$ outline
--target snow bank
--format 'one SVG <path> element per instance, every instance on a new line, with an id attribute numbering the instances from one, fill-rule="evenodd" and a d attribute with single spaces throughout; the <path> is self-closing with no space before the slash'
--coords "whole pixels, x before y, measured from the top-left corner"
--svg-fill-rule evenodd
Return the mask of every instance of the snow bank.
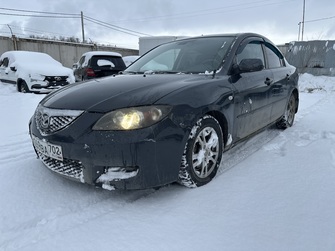
<path id="1" fill-rule="evenodd" d="M 317 76 L 317 77 L 307 73 L 300 75 L 299 80 L 299 91 L 302 92 L 310 93 L 315 92 L 334 92 L 335 90 L 335 77 L 321 76 Z"/>

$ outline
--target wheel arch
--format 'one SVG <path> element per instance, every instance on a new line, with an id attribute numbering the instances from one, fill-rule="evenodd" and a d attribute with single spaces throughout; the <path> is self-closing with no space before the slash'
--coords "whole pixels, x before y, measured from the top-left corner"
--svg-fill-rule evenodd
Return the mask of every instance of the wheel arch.
<path id="1" fill-rule="evenodd" d="M 224 146 L 226 146 L 228 139 L 228 122 L 226 117 L 225 116 L 225 115 L 218 111 L 210 111 L 205 114 L 210 115 L 216 119 L 219 123 L 221 127 L 222 131 L 223 138 L 223 142 Z"/>

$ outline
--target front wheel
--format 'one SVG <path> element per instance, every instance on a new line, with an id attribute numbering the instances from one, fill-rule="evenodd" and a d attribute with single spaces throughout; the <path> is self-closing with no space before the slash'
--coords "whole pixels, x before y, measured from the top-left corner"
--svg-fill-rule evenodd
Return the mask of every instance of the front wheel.
<path id="1" fill-rule="evenodd" d="M 182 157 L 181 166 L 179 172 L 178 182 L 187 187 L 198 187 L 206 184 L 212 180 L 216 174 L 221 161 L 223 148 L 223 135 L 221 127 L 218 121 L 214 117 L 207 115 L 200 119 L 199 119 L 192 129 L 188 140 L 185 146 L 184 153 Z"/>
<path id="2" fill-rule="evenodd" d="M 18 87 L 17 88 L 19 92 L 25 93 L 29 93 L 30 91 L 25 81 L 20 81 L 22 82 L 18 83 Z"/>
<path id="3" fill-rule="evenodd" d="M 284 115 L 280 121 L 276 123 L 277 128 L 281 129 L 285 129 L 292 126 L 294 121 L 296 111 L 297 103 L 296 99 L 294 95 L 295 94 L 291 94 L 290 98 L 287 105 Z"/>

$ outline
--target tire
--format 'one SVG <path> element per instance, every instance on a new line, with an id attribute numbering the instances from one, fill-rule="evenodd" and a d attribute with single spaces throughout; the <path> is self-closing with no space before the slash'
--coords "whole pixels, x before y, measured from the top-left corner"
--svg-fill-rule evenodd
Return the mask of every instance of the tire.
<path id="1" fill-rule="evenodd" d="M 214 117 L 207 115 L 200 119 L 199 119 L 192 129 L 189 137 L 185 146 L 178 177 L 178 182 L 183 185 L 190 188 L 197 187 L 207 184 L 215 177 L 221 161 L 223 149 L 223 135 L 221 127 L 218 121 Z"/>
<path id="2" fill-rule="evenodd" d="M 25 81 L 21 81 L 18 85 L 18 91 L 24 93 L 30 93 L 30 91 Z"/>
<path id="3" fill-rule="evenodd" d="M 285 129 L 292 126 L 294 122 L 296 110 L 297 104 L 294 94 L 291 94 L 284 114 L 280 121 L 276 123 L 277 128 L 281 129 Z"/>

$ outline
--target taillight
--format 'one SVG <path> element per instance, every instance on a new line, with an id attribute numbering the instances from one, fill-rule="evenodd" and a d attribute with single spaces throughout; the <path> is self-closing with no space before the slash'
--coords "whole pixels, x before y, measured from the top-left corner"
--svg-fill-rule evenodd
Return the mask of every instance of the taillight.
<path id="1" fill-rule="evenodd" d="M 87 68 L 86 71 L 86 75 L 89 77 L 95 77 L 95 73 L 93 69 L 91 68 Z"/>

